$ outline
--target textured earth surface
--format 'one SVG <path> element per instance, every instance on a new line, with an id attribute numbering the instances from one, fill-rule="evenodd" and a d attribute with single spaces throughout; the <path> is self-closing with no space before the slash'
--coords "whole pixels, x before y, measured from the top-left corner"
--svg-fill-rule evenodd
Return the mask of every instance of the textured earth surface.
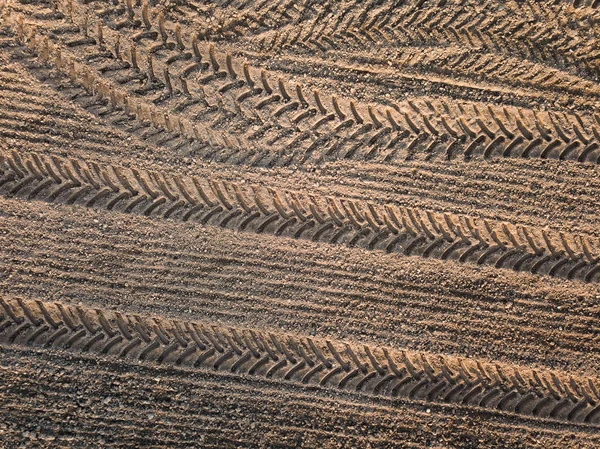
<path id="1" fill-rule="evenodd" d="M 600 14 L 598 0 L 516 1 L 178 0 L 0 0 L 0 447 L 431 448 L 599 448 L 600 444 Z"/>

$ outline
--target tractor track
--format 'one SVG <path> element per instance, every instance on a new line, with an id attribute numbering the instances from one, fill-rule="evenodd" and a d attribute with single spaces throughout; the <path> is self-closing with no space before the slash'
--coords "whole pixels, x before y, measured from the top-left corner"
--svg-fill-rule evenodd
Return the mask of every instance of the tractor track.
<path id="1" fill-rule="evenodd" d="M 384 448 L 392 446 L 402 437 L 404 447 L 415 448 L 431 447 L 431 443 L 460 444 L 466 441 L 500 447 L 513 447 L 528 437 L 532 438 L 531 447 L 542 448 L 535 440 L 567 445 L 575 437 L 585 447 L 591 447 L 598 442 L 592 427 L 569 428 L 554 420 L 547 426 L 538 418 L 532 426 L 515 425 L 509 416 L 505 422 L 491 418 L 488 427 L 473 435 L 470 427 L 479 421 L 459 407 L 453 407 L 462 422 L 458 425 L 447 419 L 448 405 L 438 406 L 432 404 L 429 412 L 382 398 L 375 403 L 362 401 L 355 393 L 336 398 L 329 397 L 326 391 L 315 390 L 308 394 L 293 386 L 266 380 L 249 385 L 235 375 L 201 370 L 192 373 L 179 368 L 137 363 L 132 371 L 130 365 L 103 356 L 103 367 L 99 368 L 88 354 L 69 353 L 70 363 L 65 364 L 65 357 L 59 352 L 12 346 L 5 349 L 7 359 L 13 363 L 16 371 L 0 370 L 4 382 L 19 382 L 22 386 L 3 401 L 3 406 L 12 416 L 25 422 L 39 442 L 49 439 L 49 444 L 73 444 L 73 436 L 67 435 L 53 436 L 53 430 L 66 426 L 77 437 L 80 444 L 113 445 L 138 445 L 187 447 L 198 443 L 205 447 L 258 447 L 253 443 L 260 434 L 265 434 L 264 445 L 282 444 L 314 447 L 319 444 L 334 444 L 342 437 L 352 443 Z M 22 397 L 34 384 L 26 378 L 41 372 L 60 377 L 61 382 L 49 381 L 46 376 L 37 381 L 45 393 L 43 401 L 37 396 L 31 396 L 24 405 Z M 69 413 L 50 413 L 43 423 L 46 430 L 36 435 L 36 417 L 66 404 L 80 410 L 78 420 L 69 420 Z M 7 426 L 5 434 L 12 438 L 20 437 L 22 432 L 14 426 Z M 254 416 L 256 421 L 246 421 L 243 426 L 236 425 L 244 414 Z M 303 428 L 316 420 L 320 427 L 301 432 Z M 377 426 L 378 431 L 364 434 L 362 429 Z M 444 428 L 444 435 L 432 435 Z M 228 395 L 221 394 L 223 387 L 227 387 Z M 79 384 L 78 389 L 69 388 L 73 384 Z M 272 414 L 274 407 L 282 413 Z M 106 392 L 106 384 L 111 386 L 110 392 Z M 87 376 L 87 382 L 79 382 Z"/>
<path id="2" fill-rule="evenodd" d="M 502 448 L 597 447 L 600 422 L 600 86 L 600 2 L 593 0 L 535 1 L 375 0 L 277 1 L 253 0 L 0 0 L 0 384 L 0 440 L 8 447 L 327 447 Z"/>
<path id="3" fill-rule="evenodd" d="M 189 313 L 257 328 L 273 325 L 302 334 L 310 322 L 310 332 L 322 332 L 342 339 L 358 335 L 383 344 L 399 345 L 412 349 L 436 348 L 435 352 L 460 354 L 463 346 L 482 358 L 491 353 L 496 358 L 516 363 L 525 358 L 535 364 L 593 370 L 599 360 L 595 345 L 599 334 L 594 305 L 598 290 L 592 283 L 576 288 L 571 281 L 536 277 L 507 270 L 494 280 L 496 288 L 490 292 L 485 285 L 495 270 L 466 265 L 460 271 L 446 262 L 432 260 L 414 264 L 414 258 L 400 258 L 339 246 L 326 247 L 309 241 L 298 240 L 292 247 L 281 239 L 167 220 L 153 220 L 146 225 L 144 217 L 126 216 L 91 210 L 70 210 L 68 224 L 63 219 L 70 206 L 34 206 L 18 210 L 19 200 L 3 200 L 3 206 L 12 230 L 2 236 L 3 247 L 2 259 L 13 267 L 3 285 L 21 295 L 45 298 L 65 296 L 71 301 L 93 304 L 101 297 L 105 308 L 126 304 L 135 310 L 182 319 Z M 344 264 L 332 267 L 328 260 L 337 257 Z M 539 350 L 540 340 L 550 345 Z M 47 243 L 39 248 L 38 237 Z M 260 255 L 266 252 L 271 256 L 266 260 Z"/>
<path id="4" fill-rule="evenodd" d="M 597 282 L 600 278 L 599 251 L 592 247 L 587 236 L 563 234 L 553 235 L 548 232 L 507 223 L 480 222 L 468 217 L 436 214 L 432 212 L 386 205 L 382 207 L 334 197 L 322 198 L 311 193 L 283 192 L 267 187 L 249 189 L 245 186 L 216 179 L 182 178 L 164 173 L 140 171 L 134 168 L 126 169 L 77 160 L 62 160 L 34 153 L 0 153 L 0 193 L 25 199 L 64 203 L 184 221 L 190 221 L 243 231 L 255 232 L 369 249 L 457 261 L 550 275 L 581 279 L 586 282 Z"/>
<path id="5" fill-rule="evenodd" d="M 154 127 L 152 134 L 161 133 L 163 143 L 178 140 L 176 146 L 191 145 L 206 149 L 205 155 L 223 162 L 231 160 L 238 164 L 277 166 L 299 165 L 337 158 L 365 160 L 386 163 L 410 159 L 419 154 L 427 160 L 433 158 L 512 157 L 554 158 L 596 163 L 600 157 L 599 136 L 600 116 L 572 114 L 561 117 L 555 114 L 540 115 L 529 112 L 529 117 L 518 107 L 512 112 L 505 108 L 481 110 L 473 105 L 458 106 L 454 111 L 443 100 L 437 106 L 429 101 L 422 105 L 412 102 L 402 106 L 392 103 L 384 107 L 358 103 L 353 100 L 341 102 L 334 96 L 327 100 L 315 90 L 311 92 L 300 84 L 292 85 L 263 71 L 258 74 L 245 63 L 242 68 L 229 54 L 218 54 L 213 44 L 183 43 L 180 28 L 175 28 L 175 42 L 170 42 L 166 24 L 159 13 L 159 31 L 140 31 L 129 37 L 129 61 L 126 56 L 126 37 L 121 38 L 120 29 L 114 31 L 111 44 L 108 27 L 96 37 L 74 39 L 69 35 L 81 27 L 75 24 L 56 29 L 43 22 L 27 25 L 11 12 L 6 21 L 13 24 L 17 36 L 44 61 L 51 62 L 88 92 L 99 95 L 98 107 L 119 108 L 126 112 L 125 120 L 138 120 L 142 128 Z M 148 35 L 153 43 L 147 48 L 147 59 L 137 36 Z M 74 48 L 82 51 L 89 46 L 88 57 L 72 56 Z M 193 57 L 188 48 L 193 47 L 197 62 L 175 69 Z M 187 73 L 206 70 L 209 74 L 199 79 Z M 144 58 L 148 61 L 147 74 L 139 66 Z M 50 37 L 36 34 L 47 26 Z M 212 131 L 225 125 L 234 132 Z M 113 52 L 106 50 L 105 44 L 114 46 Z M 247 98 L 253 105 L 241 107 Z M 158 68 L 162 59 L 162 78 Z M 178 78 L 181 83 L 180 89 L 175 85 Z M 99 30 L 104 26 L 99 18 Z"/>
<path id="6" fill-rule="evenodd" d="M 244 329 L 224 328 L 212 323 L 182 322 L 74 307 L 60 303 L 49 303 L 0 298 L 0 342 L 80 352 L 90 352 L 153 363 L 186 366 L 196 369 L 209 369 L 284 381 L 359 392 L 369 395 L 399 397 L 425 401 L 454 403 L 546 418 L 595 425 L 600 424 L 600 386 L 597 379 L 571 377 L 560 378 L 553 372 L 546 373 L 496 365 L 486 365 L 476 361 L 391 351 L 385 348 L 354 347 L 342 342 L 297 337 Z"/>

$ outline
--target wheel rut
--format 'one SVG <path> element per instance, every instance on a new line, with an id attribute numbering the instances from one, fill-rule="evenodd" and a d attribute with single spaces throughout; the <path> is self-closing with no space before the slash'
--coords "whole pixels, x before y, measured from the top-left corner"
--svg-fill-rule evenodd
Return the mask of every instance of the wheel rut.
<path id="1" fill-rule="evenodd" d="M 596 448 L 600 423 L 599 339 L 600 261 L 600 40 L 600 3 L 596 0 L 535 1 L 381 0 L 270 1 L 260 0 L 0 0 L 0 384 L 0 437 L 10 447 L 401 447 Z"/>
<path id="2" fill-rule="evenodd" d="M 376 250 L 465 262 L 550 275 L 595 282 L 600 278 L 599 255 L 586 235 L 551 234 L 544 230 L 536 230 L 516 224 L 500 223 L 409 208 L 399 208 L 389 204 L 382 207 L 341 198 L 321 197 L 308 193 L 278 191 L 267 186 L 247 188 L 243 185 L 212 179 L 184 178 L 171 174 L 128 169 L 77 160 L 64 160 L 35 153 L 30 154 L 13 152 L 0 154 L 0 193 L 25 199 L 64 203 L 184 221 L 191 221 L 249 232 L 262 233 Z"/>
<path id="3" fill-rule="evenodd" d="M 80 352 L 91 352 L 159 364 L 170 364 L 274 379 L 288 382 L 361 392 L 370 395 L 380 395 L 436 402 L 447 402 L 592 425 L 600 425 L 599 385 L 597 379 L 570 377 L 561 379 L 553 372 L 545 373 L 513 367 L 484 364 L 478 361 L 410 353 L 365 345 L 354 347 L 342 342 L 268 333 L 247 329 L 225 328 L 214 323 L 195 323 L 140 317 L 97 309 L 93 310 L 61 303 L 48 303 L 8 298 L 1 298 L 0 340 L 3 344 L 26 345 Z"/>

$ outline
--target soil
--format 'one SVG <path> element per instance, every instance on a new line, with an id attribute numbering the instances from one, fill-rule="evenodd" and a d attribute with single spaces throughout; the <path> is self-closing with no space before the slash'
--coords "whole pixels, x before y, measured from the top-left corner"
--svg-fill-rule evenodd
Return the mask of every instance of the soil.
<path id="1" fill-rule="evenodd" d="M 0 0 L 0 447 L 497 448 L 600 447 L 600 86 L 597 1 L 278 1 Z"/>

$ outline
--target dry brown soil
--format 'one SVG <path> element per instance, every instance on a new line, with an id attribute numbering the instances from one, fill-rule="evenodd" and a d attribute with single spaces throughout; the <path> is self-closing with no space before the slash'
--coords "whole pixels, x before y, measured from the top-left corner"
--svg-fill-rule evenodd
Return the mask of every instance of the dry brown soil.
<path id="1" fill-rule="evenodd" d="M 600 448 L 600 114 L 600 3 L 596 0 L 359 0 L 0 0 L 0 447 L 431 448 Z"/>

